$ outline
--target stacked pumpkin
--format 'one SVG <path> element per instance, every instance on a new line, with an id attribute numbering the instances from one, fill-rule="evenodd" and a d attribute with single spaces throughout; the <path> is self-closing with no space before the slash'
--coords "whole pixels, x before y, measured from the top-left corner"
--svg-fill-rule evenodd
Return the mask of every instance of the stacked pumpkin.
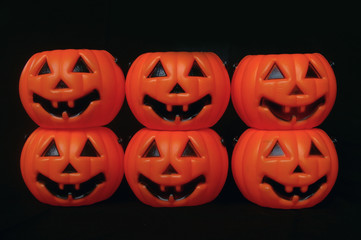
<path id="1" fill-rule="evenodd" d="M 19 88 L 22 104 L 29 115 L 40 127 L 29 136 L 22 151 L 21 160 L 21 169 L 24 181 L 31 192 L 39 201 L 52 205 L 69 206 L 87 205 L 104 200 L 111 196 L 119 186 L 123 176 L 123 157 L 124 153 L 115 134 L 110 129 L 101 126 L 108 124 L 116 115 L 120 109 L 124 99 L 124 74 L 107 51 L 96 50 L 56 50 L 38 53 L 32 56 L 25 66 L 21 75 Z"/>
<path id="2" fill-rule="evenodd" d="M 320 129 L 315 128 L 327 117 L 334 103 L 336 95 L 336 80 L 330 64 L 321 54 L 291 54 L 247 56 L 239 63 L 233 76 L 231 94 L 234 107 L 241 118 L 250 128 L 243 133 L 236 144 L 232 158 L 232 170 L 234 178 L 242 194 L 249 200 L 261 206 L 274 208 L 291 209 L 311 207 L 323 200 L 331 190 L 336 180 L 338 169 L 337 155 L 333 143 L 326 133 Z"/>
<path id="3" fill-rule="evenodd" d="M 126 78 L 126 97 L 131 110 L 138 121 L 146 127 L 135 134 L 128 145 L 125 155 L 125 175 L 132 190 L 139 200 L 146 204 L 156 207 L 171 207 L 199 205 L 212 201 L 220 192 L 225 182 L 228 169 L 228 159 L 227 152 L 216 132 L 210 129 L 220 118 L 226 109 L 230 95 L 230 84 L 227 72 L 221 60 L 214 53 L 198 52 L 158 52 L 140 55 L 131 66 Z"/>

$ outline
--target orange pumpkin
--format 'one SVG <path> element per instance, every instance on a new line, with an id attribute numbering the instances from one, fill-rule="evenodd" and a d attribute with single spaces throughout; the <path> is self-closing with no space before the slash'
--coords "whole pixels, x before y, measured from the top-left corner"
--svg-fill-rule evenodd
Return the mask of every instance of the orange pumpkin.
<path id="1" fill-rule="evenodd" d="M 21 170 L 24 181 L 32 194 L 40 201 L 51 205 L 68 206 L 72 206 L 87 205 L 107 199 L 115 192 L 121 181 L 123 176 L 123 149 L 119 144 L 115 135 L 112 131 L 106 128 L 99 127 L 97 128 L 91 128 L 75 130 L 56 130 L 39 128 L 33 132 L 27 140 L 21 154 Z"/>
<path id="2" fill-rule="evenodd" d="M 235 181 L 243 195 L 249 200 L 261 206 L 273 208 L 290 209 L 294 209 L 311 207 L 320 202 L 326 197 L 331 190 L 336 180 L 338 169 L 338 164 L 337 153 L 331 140 L 322 129 L 278 131 L 266 131 L 262 130 L 248 129 L 242 135 L 237 143 L 232 156 L 232 170 Z"/>
<path id="3" fill-rule="evenodd" d="M 129 106 L 135 116 L 142 124 L 151 129 L 168 130 L 191 130 L 209 127 L 213 125 L 220 119 L 228 104 L 230 93 L 230 83 L 228 74 L 222 62 L 216 54 L 208 52 L 157 52 L 155 53 L 147 53 L 140 56 L 133 63 L 127 75 L 126 84 L 126 95 Z"/>
<path id="4" fill-rule="evenodd" d="M 264 55 L 246 56 L 238 65 L 232 79 L 232 102 L 238 114 L 247 125 L 254 128 L 275 130 L 282 129 L 303 129 L 312 128 L 322 123 L 332 109 L 336 96 L 336 81 L 332 68 L 326 59 L 321 54 L 315 53 L 313 54 L 294 54 Z"/>
<path id="5" fill-rule="evenodd" d="M 23 106 L 31 118 L 41 127 L 54 128 L 77 128 L 99 126 L 106 125 L 115 117 L 122 105 L 124 98 L 124 74 L 115 62 L 113 57 L 107 52 L 102 50 L 88 50 L 84 49 L 76 50 L 72 49 L 70 50 L 58 50 L 41 52 L 32 56 L 25 66 L 21 75 L 19 87 L 20 95 Z"/>
<path id="6" fill-rule="evenodd" d="M 125 175 L 132 190 L 139 200 L 146 204 L 156 207 L 169 207 L 190 206 L 203 204 L 212 201 L 220 192 L 225 182 L 228 169 L 228 158 L 226 149 L 222 144 L 219 136 L 212 129 L 206 129 L 195 131 L 156 131 L 147 129 L 143 129 L 136 133 L 130 142 L 126 150 L 125 157 Z"/>

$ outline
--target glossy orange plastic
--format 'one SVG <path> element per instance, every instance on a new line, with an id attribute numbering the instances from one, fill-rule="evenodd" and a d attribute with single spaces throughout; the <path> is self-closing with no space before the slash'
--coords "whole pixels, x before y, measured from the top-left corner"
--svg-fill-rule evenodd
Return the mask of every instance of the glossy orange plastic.
<path id="1" fill-rule="evenodd" d="M 307 129 L 315 127 L 322 123 L 332 109 L 336 96 L 336 80 L 332 69 L 328 61 L 320 54 L 315 53 L 311 54 L 291 54 L 269 55 L 261 55 L 247 56 L 241 61 L 236 69 L 232 79 L 231 94 L 233 104 L 238 114 L 247 125 L 253 128 L 274 130 L 289 129 Z"/>
<path id="2" fill-rule="evenodd" d="M 335 148 L 331 140 L 322 129 L 278 131 L 268 131 L 252 129 L 248 129 L 241 136 L 235 147 L 232 158 L 232 172 L 236 183 L 245 198 L 252 202 L 264 207 L 287 209 L 295 209 L 312 207 L 322 201 L 330 192 L 336 180 L 338 171 L 338 160 Z"/>
<path id="3" fill-rule="evenodd" d="M 228 104 L 230 95 L 230 82 L 228 74 L 221 60 L 216 54 L 209 52 L 156 52 L 141 55 L 134 61 L 127 75 L 126 82 L 126 97 L 131 110 L 140 123 L 149 128 L 163 130 L 192 130 L 210 127 L 220 119 Z"/>
<path id="4" fill-rule="evenodd" d="M 22 103 L 25 109 L 29 115 L 39 126 L 49 128 L 75 128 L 92 127 L 106 125 L 114 118 L 120 109 L 124 100 L 125 91 L 124 88 L 124 76 L 122 71 L 115 62 L 113 57 L 108 52 L 103 50 L 70 49 L 68 50 L 58 50 L 41 52 L 32 56 L 24 68 L 20 77 L 19 90 Z"/>
<path id="5" fill-rule="evenodd" d="M 195 131 L 157 131 L 146 129 L 141 129 L 131 140 L 126 150 L 125 157 L 125 174 L 128 183 L 132 190 L 139 200 L 146 204 L 156 207 L 170 207 L 191 206 L 203 204 L 212 201 L 220 192 L 225 182 L 228 169 L 228 158 L 226 148 L 222 145 L 221 140 L 217 133 L 210 129 L 206 129 Z"/>
<path id="6" fill-rule="evenodd" d="M 116 135 L 109 129 L 102 127 L 92 128 L 68 130 L 59 130 L 39 128 L 32 133 L 27 140 L 23 148 L 21 156 L 21 170 L 23 178 L 28 188 L 35 198 L 44 203 L 52 205 L 65 206 L 76 206 L 92 204 L 109 198 L 117 189 L 123 177 L 123 161 L 124 153 L 122 148 L 119 144 Z"/>

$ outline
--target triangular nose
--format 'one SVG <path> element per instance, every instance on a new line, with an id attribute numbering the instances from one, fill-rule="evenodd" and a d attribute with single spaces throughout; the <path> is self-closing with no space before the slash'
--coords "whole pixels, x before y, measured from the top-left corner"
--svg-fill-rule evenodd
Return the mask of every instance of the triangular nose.
<path id="1" fill-rule="evenodd" d="M 298 164 L 297 166 L 293 172 L 294 173 L 304 173 L 304 172 Z"/>
<path id="2" fill-rule="evenodd" d="M 295 86 L 292 91 L 291 91 L 289 95 L 303 95 L 304 94 L 300 88 L 296 85 Z"/>
<path id="3" fill-rule="evenodd" d="M 174 87 L 170 92 L 171 93 L 175 93 L 176 94 L 181 93 L 185 93 L 184 89 L 177 83 Z"/>
<path id="4" fill-rule="evenodd" d="M 178 173 L 175 169 L 170 163 L 168 166 L 162 174 L 165 175 L 178 174 Z"/>
<path id="5" fill-rule="evenodd" d="M 62 173 L 77 173 L 77 170 L 69 163 L 63 171 Z"/>
<path id="6" fill-rule="evenodd" d="M 69 88 L 63 80 L 60 80 L 56 86 L 55 89 L 62 89 Z"/>

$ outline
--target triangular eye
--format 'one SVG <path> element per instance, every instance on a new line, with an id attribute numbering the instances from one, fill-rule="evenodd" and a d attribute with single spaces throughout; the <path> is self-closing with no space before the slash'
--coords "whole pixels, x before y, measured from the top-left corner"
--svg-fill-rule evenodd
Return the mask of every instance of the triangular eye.
<path id="1" fill-rule="evenodd" d="M 206 77 L 206 76 L 202 70 L 199 65 L 196 61 L 194 61 L 189 73 L 188 76 Z"/>
<path id="2" fill-rule="evenodd" d="M 51 71 L 47 62 L 46 60 L 42 67 L 38 73 L 38 75 L 49 74 L 51 73 Z"/>
<path id="3" fill-rule="evenodd" d="M 142 157 L 160 157 L 160 154 L 156 143 L 154 139 L 153 142 L 152 142 L 144 153 Z"/>
<path id="4" fill-rule="evenodd" d="M 43 153 L 42 156 L 60 156 L 59 152 L 57 148 L 54 140 L 53 139 Z"/>
<path id="5" fill-rule="evenodd" d="M 309 63 L 307 72 L 305 78 L 321 78 L 320 75 L 315 68 L 311 63 Z"/>
<path id="6" fill-rule="evenodd" d="M 264 79 L 267 80 L 278 79 L 282 79 L 286 78 L 284 76 L 277 65 L 278 64 L 274 64 L 271 69 L 266 78 Z"/>
<path id="7" fill-rule="evenodd" d="M 160 77 L 164 77 L 167 76 L 167 75 L 162 64 L 159 59 L 159 61 L 155 66 L 152 71 L 148 76 L 148 78 Z"/>
<path id="8" fill-rule="evenodd" d="M 277 141 L 269 155 L 266 157 L 278 157 L 285 156 L 285 154 L 280 145 L 278 141 Z"/>
<path id="9" fill-rule="evenodd" d="M 73 69 L 73 72 L 92 73 L 92 71 L 87 65 L 83 59 L 84 58 L 80 57 L 79 58 L 75 65 Z"/>
<path id="10" fill-rule="evenodd" d="M 99 154 L 89 139 L 88 139 L 85 144 L 81 153 L 80 156 L 94 157 L 98 157 L 100 156 Z"/>
<path id="11" fill-rule="evenodd" d="M 192 141 L 188 141 L 186 146 L 181 156 L 182 157 L 199 157 L 199 155 L 195 149 L 192 143 L 190 142 Z"/>
<path id="12" fill-rule="evenodd" d="M 316 146 L 313 142 L 311 142 L 310 153 L 309 151 L 309 156 L 322 156 L 322 157 L 324 156 Z"/>

